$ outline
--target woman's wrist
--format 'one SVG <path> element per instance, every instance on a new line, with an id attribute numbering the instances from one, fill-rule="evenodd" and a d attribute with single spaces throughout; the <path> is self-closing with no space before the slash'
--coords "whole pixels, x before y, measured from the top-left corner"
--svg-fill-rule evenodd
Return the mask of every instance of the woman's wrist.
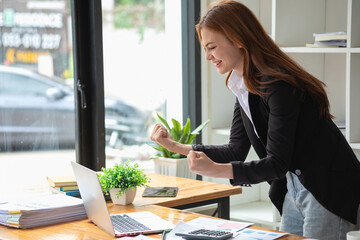
<path id="1" fill-rule="evenodd" d="M 211 177 L 222 178 L 233 179 L 233 171 L 232 164 L 230 163 L 215 163 L 215 166 L 211 169 L 213 169 L 213 176 Z"/>
<path id="2" fill-rule="evenodd" d="M 192 145 L 186 145 L 178 142 L 174 142 L 173 149 L 171 150 L 170 151 L 182 154 L 183 155 L 187 156 L 192 149 Z"/>

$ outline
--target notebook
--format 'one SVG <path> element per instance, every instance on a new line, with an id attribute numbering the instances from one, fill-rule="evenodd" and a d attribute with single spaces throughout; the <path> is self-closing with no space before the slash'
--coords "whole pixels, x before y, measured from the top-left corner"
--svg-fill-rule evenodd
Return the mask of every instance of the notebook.
<path id="1" fill-rule="evenodd" d="M 109 214 L 109 213 L 99 180 L 96 172 L 77 163 L 71 162 L 74 173 L 86 211 L 88 218 L 100 228 L 109 234 L 115 237 L 143 234 L 159 233 L 163 231 L 172 229 L 174 225 L 151 212 L 146 211 L 122 214 Z M 121 223 L 117 224 L 112 221 L 113 218 L 121 218 L 120 221 L 129 221 L 133 223 L 128 224 Z M 125 229 L 130 227 L 133 229 Z M 135 225 L 134 221 L 137 222 Z"/>

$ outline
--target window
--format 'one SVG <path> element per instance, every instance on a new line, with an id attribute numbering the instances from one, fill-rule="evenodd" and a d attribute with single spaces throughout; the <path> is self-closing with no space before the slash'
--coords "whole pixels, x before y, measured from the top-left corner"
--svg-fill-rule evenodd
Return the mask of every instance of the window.
<path id="1" fill-rule="evenodd" d="M 118 0 L 108 4 L 105 3 L 110 1 L 103 1 L 103 40 L 104 62 L 104 81 L 105 97 L 128 104 L 123 123 L 120 121 L 106 122 L 107 143 L 106 150 L 106 165 L 109 166 L 116 162 L 122 162 L 130 159 L 139 161 L 140 165 L 150 172 L 154 169 L 151 157 L 156 151 L 151 147 L 150 134 L 157 119 L 156 113 L 182 120 L 182 97 L 181 30 L 181 2 L 170 0 L 142 0 L 122 1 Z M 126 125 L 126 120 L 132 123 Z"/>
<path id="2" fill-rule="evenodd" d="M 75 117 L 73 79 L 71 24 L 71 9 L 68 0 L 48 0 L 44 1 L 16 0 L 1 0 L 0 5 L 0 165 L 3 170 L 0 176 L 0 183 L 1 189 L 14 189 L 31 185 L 46 184 L 46 175 L 71 171 L 69 161 L 75 160 Z"/>
<path id="3" fill-rule="evenodd" d="M 46 175 L 72 173 L 69 161 L 74 161 L 79 157 L 75 151 L 75 133 L 81 136 L 87 131 L 92 129 L 92 125 L 87 125 L 87 116 L 80 114 L 84 124 L 79 125 L 83 129 L 77 129 L 75 113 L 76 81 L 74 81 L 75 72 L 73 66 L 76 65 L 73 55 L 72 26 L 72 1 L 60 0 L 33 1 L 28 0 L 2 0 L 0 5 L 0 162 L 1 169 L 7 169 L 0 177 L 0 185 L 4 188 L 22 187 L 32 185 L 46 184 Z M 148 160 L 155 151 L 148 145 L 150 141 L 149 136 L 155 121 L 154 114 L 158 112 L 182 120 L 182 114 L 181 1 L 164 0 L 134 1 L 129 8 L 119 4 L 123 1 L 102 0 L 104 55 L 104 78 L 105 94 L 104 101 L 106 154 L 107 164 L 132 159 L 139 161 L 148 170 L 152 170 L 152 163 Z M 136 14 L 137 10 L 141 12 L 140 16 L 149 14 L 153 17 L 134 25 L 125 25 L 118 24 L 122 14 Z M 101 62 L 89 48 L 90 61 Z M 91 136 L 87 141 L 92 141 L 103 136 Z M 85 15 L 92 17 L 94 13 L 87 9 Z M 93 75 L 92 69 L 84 69 Z M 87 99 L 95 98 L 88 93 Z M 89 61 L 82 56 L 81 61 Z M 94 0 L 92 4 L 101 2 Z M 86 152 L 89 148 L 81 150 Z"/>
<path id="4" fill-rule="evenodd" d="M 12 95 L 17 97 L 26 96 L 33 96 L 46 97 L 46 93 L 48 89 L 54 88 L 57 86 L 53 86 L 44 82 L 39 79 L 34 78 L 24 75 L 9 73 L 4 72 L 0 72 L 0 85 L 3 86 L 1 90 L 4 95 Z"/>

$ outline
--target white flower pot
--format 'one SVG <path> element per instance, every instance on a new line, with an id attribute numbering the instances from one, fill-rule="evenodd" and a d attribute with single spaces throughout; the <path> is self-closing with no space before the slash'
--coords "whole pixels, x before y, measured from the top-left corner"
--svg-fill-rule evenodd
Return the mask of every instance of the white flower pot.
<path id="1" fill-rule="evenodd" d="M 133 202 L 136 195 L 137 188 L 136 187 L 133 189 L 127 189 L 123 194 L 118 197 L 117 198 L 118 191 L 119 193 L 119 188 L 115 188 L 109 190 L 111 199 L 114 204 L 125 205 L 131 204 Z"/>
<path id="2" fill-rule="evenodd" d="M 154 163 L 155 173 L 163 174 L 164 175 L 181 177 L 193 179 L 196 179 L 196 174 L 190 172 L 188 164 L 187 158 L 176 159 L 170 158 L 158 157 L 153 159 Z"/>

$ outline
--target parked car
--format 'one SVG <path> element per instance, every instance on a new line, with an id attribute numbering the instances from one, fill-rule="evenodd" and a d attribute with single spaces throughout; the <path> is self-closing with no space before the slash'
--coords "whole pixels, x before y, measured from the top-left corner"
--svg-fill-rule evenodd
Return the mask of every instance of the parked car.
<path id="1" fill-rule="evenodd" d="M 68 86 L 54 78 L 44 76 L 25 69 L 5 66 L 0 66 L 0 152 L 9 151 L 54 149 L 69 148 L 74 148 L 75 144 L 75 118 L 74 89 Z M 146 132 L 145 127 L 145 116 L 144 112 L 117 99 L 105 98 L 105 115 L 106 137 L 107 144 L 115 145 L 124 144 L 126 145 L 139 143 L 145 139 L 143 132 Z"/>

